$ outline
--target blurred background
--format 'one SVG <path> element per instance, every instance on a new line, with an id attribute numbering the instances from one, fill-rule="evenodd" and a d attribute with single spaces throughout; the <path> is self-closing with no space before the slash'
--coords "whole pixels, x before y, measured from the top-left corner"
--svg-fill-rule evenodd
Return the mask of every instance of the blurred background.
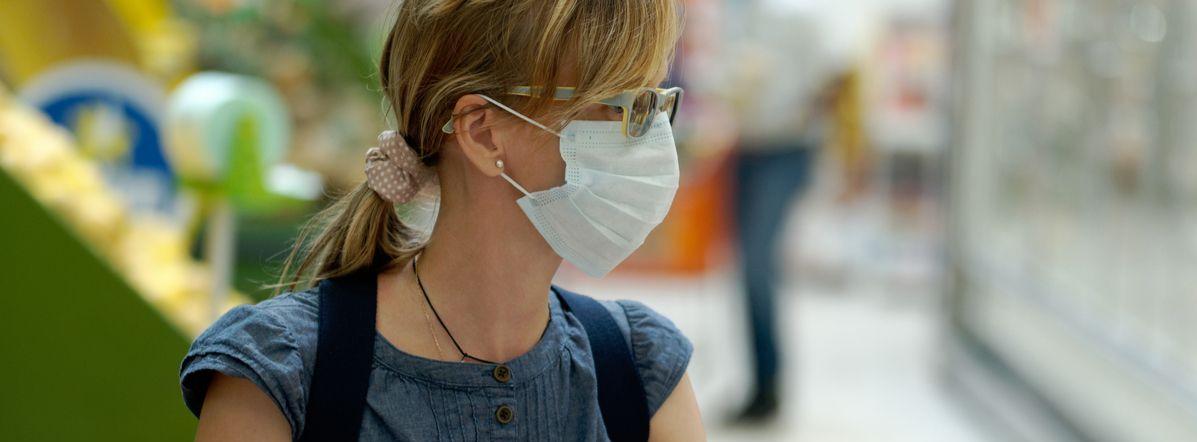
<path id="1" fill-rule="evenodd" d="M 670 215 L 633 257 L 605 280 L 590 279 L 566 264 L 556 282 L 597 297 L 638 299 L 671 317 L 696 346 L 689 369 L 712 441 L 1197 441 L 1197 271 L 1197 104 L 1197 2 L 1180 0 L 686 0 L 687 27 L 669 83 L 687 89 L 676 125 L 684 178 Z M 0 438 L 7 440 L 190 440 L 196 425 L 178 393 L 178 366 L 192 338 L 231 306 L 265 299 L 300 223 L 362 178 L 363 154 L 387 122 L 375 66 L 393 4 L 390 0 L 1 0 L 0 9 L 0 276 L 5 283 L 0 309 Z"/>

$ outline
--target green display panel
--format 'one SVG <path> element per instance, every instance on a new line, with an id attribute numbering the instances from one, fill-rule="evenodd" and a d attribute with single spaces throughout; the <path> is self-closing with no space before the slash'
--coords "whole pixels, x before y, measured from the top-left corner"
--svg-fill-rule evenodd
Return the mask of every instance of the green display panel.
<path id="1" fill-rule="evenodd" d="M 36 201 L 8 175 L 0 169 L 0 292 L 0 440 L 24 441 L 61 440 L 115 441 L 192 440 L 196 422 L 184 406 L 177 382 L 178 367 L 190 341 L 171 325 L 100 258 L 91 252 L 59 219 Z"/>

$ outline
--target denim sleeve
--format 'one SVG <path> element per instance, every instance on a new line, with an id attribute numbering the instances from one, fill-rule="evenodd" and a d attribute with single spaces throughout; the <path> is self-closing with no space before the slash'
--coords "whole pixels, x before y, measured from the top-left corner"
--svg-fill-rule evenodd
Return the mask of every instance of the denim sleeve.
<path id="1" fill-rule="evenodd" d="M 616 301 L 626 316 L 626 321 L 628 337 L 636 359 L 636 365 L 645 388 L 650 416 L 654 415 L 671 393 L 684 375 L 693 352 L 693 346 L 690 340 L 667 318 L 641 302 L 630 300 Z"/>
<path id="2" fill-rule="evenodd" d="M 283 320 L 271 309 L 256 305 L 241 305 L 227 312 L 197 338 L 191 346 L 180 367 L 180 385 L 185 403 L 194 415 L 199 417 L 212 372 L 249 379 L 274 400 L 290 425 L 293 434 L 300 434 L 305 402 L 303 363 L 296 338 Z"/>

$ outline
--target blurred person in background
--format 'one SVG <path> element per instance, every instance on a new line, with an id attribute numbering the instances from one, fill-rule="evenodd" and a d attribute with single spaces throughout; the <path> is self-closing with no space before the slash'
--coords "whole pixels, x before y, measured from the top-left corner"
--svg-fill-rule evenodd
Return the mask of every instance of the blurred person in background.
<path id="1" fill-rule="evenodd" d="M 199 418 L 197 440 L 472 440 L 476 439 L 693 441 L 706 439 L 687 371 L 693 345 L 666 317 L 636 301 L 598 301 L 551 286 L 563 258 L 594 277 L 604 276 L 637 248 L 669 210 L 681 173 L 671 126 L 681 90 L 655 88 L 666 75 L 680 31 L 680 6 L 676 0 L 621 2 L 560 1 L 551 9 L 536 1 L 409 0 L 398 4 L 398 16 L 382 50 L 379 78 L 399 128 L 379 135 L 379 146 L 366 154 L 366 180 L 315 218 L 302 234 L 283 270 L 283 285 L 293 290 L 260 303 L 233 308 L 196 339 L 181 365 L 180 382 L 186 404 Z M 425 235 L 395 210 L 434 184 L 439 187 L 435 223 Z M 337 347 L 327 347 L 334 321 L 351 325 L 356 340 L 336 341 L 367 355 L 353 368 Z M 596 316 L 608 318 L 609 328 L 591 329 Z M 328 370 L 362 377 L 328 378 Z"/>
<path id="2" fill-rule="evenodd" d="M 805 15 L 775 10 L 761 3 L 745 40 L 736 47 L 740 58 L 732 75 L 734 88 L 728 91 L 738 117 L 739 139 L 735 170 L 734 217 L 738 239 L 742 285 L 747 307 L 753 369 L 752 389 L 747 404 L 732 416 L 732 423 L 750 423 L 772 419 L 777 414 L 783 389 L 781 345 L 778 341 L 777 300 L 782 252 L 778 246 L 795 203 L 811 183 L 818 149 L 834 136 L 833 126 L 843 121 L 858 121 L 859 110 L 842 106 L 844 94 L 856 84 L 855 77 L 822 46 L 817 26 Z M 854 149 L 860 148 L 856 143 L 846 143 Z"/>

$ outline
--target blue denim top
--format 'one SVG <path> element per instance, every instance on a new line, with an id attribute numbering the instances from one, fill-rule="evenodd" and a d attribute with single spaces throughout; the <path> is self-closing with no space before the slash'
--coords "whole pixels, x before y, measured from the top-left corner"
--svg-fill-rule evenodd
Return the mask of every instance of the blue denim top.
<path id="1" fill-rule="evenodd" d="M 594 364 L 585 329 L 572 313 L 563 310 L 556 296 L 546 295 L 550 306 L 550 321 L 540 340 L 530 351 L 506 363 L 511 377 L 501 382 L 490 364 L 436 361 L 400 351 L 379 334 L 375 333 L 374 358 L 359 440 L 468 441 L 475 440 L 608 441 L 598 406 Z M 319 295 L 316 288 L 282 294 L 254 305 L 240 305 L 222 316 L 193 342 L 180 367 L 180 383 L 184 401 L 193 414 L 199 417 L 210 375 L 214 371 L 251 380 L 274 400 L 291 426 L 293 438 L 302 433 L 317 341 Z M 634 354 L 645 388 L 650 414 L 654 414 L 680 380 L 694 351 L 691 343 L 670 320 L 636 300 L 600 301 L 613 315 Z M 497 410 L 505 404 L 515 415 L 506 424 L 497 419 Z"/>

